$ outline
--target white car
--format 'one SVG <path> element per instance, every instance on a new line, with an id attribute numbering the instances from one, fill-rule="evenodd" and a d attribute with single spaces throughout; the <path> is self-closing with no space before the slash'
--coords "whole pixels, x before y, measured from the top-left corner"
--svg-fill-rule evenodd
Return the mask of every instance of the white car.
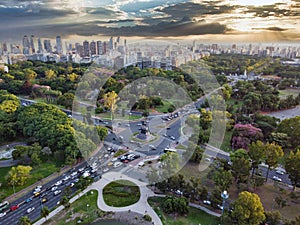
<path id="1" fill-rule="evenodd" d="M 55 185 L 58 186 L 62 184 L 62 181 L 60 180 L 56 182 Z"/>
<path id="2" fill-rule="evenodd" d="M 115 168 L 119 167 L 124 164 L 121 162 L 115 162 L 113 165 L 114 169 Z"/>
<path id="3" fill-rule="evenodd" d="M 276 176 L 273 176 L 272 179 L 276 181 L 282 182 L 282 179 Z"/>
<path id="4" fill-rule="evenodd" d="M 54 195 L 57 195 L 61 193 L 61 190 L 58 190 L 54 192 Z"/>
<path id="5" fill-rule="evenodd" d="M 72 177 L 69 176 L 65 176 L 63 180 L 66 181 Z"/>
<path id="6" fill-rule="evenodd" d="M 74 177 L 78 174 L 77 173 L 76 171 L 72 173 L 71 176 Z"/>
<path id="7" fill-rule="evenodd" d="M 276 173 L 282 175 L 284 175 L 284 171 L 280 170 L 276 170 Z"/>
<path id="8" fill-rule="evenodd" d="M 208 200 L 203 200 L 203 203 L 209 205 L 211 205 L 211 202 Z"/>
<path id="9" fill-rule="evenodd" d="M 91 175 L 90 174 L 90 173 L 86 171 L 86 172 L 83 173 L 82 177 L 85 178 Z"/>
<path id="10" fill-rule="evenodd" d="M 170 136 L 171 139 L 174 140 L 176 139 L 174 136 Z"/>
<path id="11" fill-rule="evenodd" d="M 4 217 L 6 214 L 6 212 L 2 212 L 4 213 L 0 213 L 0 218 Z"/>
<path id="12" fill-rule="evenodd" d="M 112 158 L 111 161 L 114 162 L 118 160 L 118 158 Z"/>
<path id="13" fill-rule="evenodd" d="M 104 167 L 103 172 L 105 172 L 109 171 L 109 168 L 105 168 Z"/>
<path id="14" fill-rule="evenodd" d="M 29 214 L 31 212 L 36 208 L 34 207 L 27 209 L 27 213 Z"/>
<path id="15" fill-rule="evenodd" d="M 55 186 L 51 188 L 51 191 L 53 191 L 57 190 L 57 186 Z"/>

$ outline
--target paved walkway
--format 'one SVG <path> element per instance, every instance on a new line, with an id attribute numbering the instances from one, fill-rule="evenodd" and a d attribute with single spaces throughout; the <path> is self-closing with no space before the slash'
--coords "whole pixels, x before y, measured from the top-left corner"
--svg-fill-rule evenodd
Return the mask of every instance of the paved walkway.
<path id="1" fill-rule="evenodd" d="M 138 181 L 127 176 L 123 174 L 115 172 L 110 172 L 105 174 L 104 174 L 101 179 L 90 186 L 87 190 L 93 190 L 95 189 L 99 191 L 98 197 L 97 204 L 100 209 L 104 211 L 112 211 L 119 212 L 131 210 L 131 211 L 136 212 L 143 215 L 148 213 L 151 217 L 155 225 L 162 225 L 162 223 L 159 217 L 156 213 L 148 203 L 147 198 L 152 196 L 156 196 L 156 195 L 153 191 L 146 187 L 147 184 L 143 182 Z M 128 180 L 136 184 L 140 189 L 140 198 L 138 202 L 132 205 L 125 207 L 112 207 L 107 205 L 104 201 L 102 195 L 102 191 L 105 186 L 111 182 L 115 180 L 120 180 L 118 179 L 123 179 Z"/>

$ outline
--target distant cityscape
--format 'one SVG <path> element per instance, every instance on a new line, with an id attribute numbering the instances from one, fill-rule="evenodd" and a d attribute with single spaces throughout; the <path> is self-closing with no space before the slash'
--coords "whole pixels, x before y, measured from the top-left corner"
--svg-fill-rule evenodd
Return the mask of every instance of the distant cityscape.
<path id="1" fill-rule="evenodd" d="M 22 44 L 10 43 L 4 42 L 0 43 L 0 63 L 9 64 L 13 64 L 19 61 L 30 60 L 34 60 L 60 62 L 91 63 L 91 62 L 113 68 L 121 68 L 125 66 L 134 65 L 143 68 L 161 68 L 170 70 L 192 60 L 197 60 L 203 57 L 212 54 L 220 54 L 225 53 L 249 55 L 261 57 L 278 57 L 290 59 L 282 63 L 300 66 L 300 46 L 273 44 L 206 44 L 195 41 L 189 44 L 173 44 L 168 43 L 158 44 L 145 43 L 141 44 L 137 43 L 129 45 L 126 39 L 119 37 L 111 37 L 107 40 L 87 41 L 72 43 L 65 41 L 64 45 L 61 36 L 57 36 L 55 40 L 37 38 L 33 35 L 29 36 L 23 35 Z"/>

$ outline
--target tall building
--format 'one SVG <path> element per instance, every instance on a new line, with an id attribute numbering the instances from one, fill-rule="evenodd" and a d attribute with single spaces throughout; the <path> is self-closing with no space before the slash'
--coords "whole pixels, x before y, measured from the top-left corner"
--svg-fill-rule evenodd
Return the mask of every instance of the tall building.
<path id="1" fill-rule="evenodd" d="M 52 51 L 51 41 L 49 40 L 44 40 L 44 50 L 45 48 L 46 52 L 51 53 Z"/>
<path id="2" fill-rule="evenodd" d="M 113 50 L 114 46 L 114 39 L 112 36 L 109 41 L 109 46 L 108 46 L 110 50 Z"/>
<path id="3" fill-rule="evenodd" d="M 103 42 L 102 47 L 102 54 L 106 54 L 107 50 L 107 42 Z"/>
<path id="4" fill-rule="evenodd" d="M 38 38 L 38 53 L 42 53 L 43 52 L 43 48 L 42 43 L 40 38 Z"/>
<path id="5" fill-rule="evenodd" d="M 56 39 L 56 50 L 58 54 L 62 54 L 63 52 L 62 45 L 62 41 L 60 36 L 57 36 Z"/>
<path id="6" fill-rule="evenodd" d="M 96 42 L 94 41 L 93 40 L 90 44 L 90 55 L 96 55 L 97 54 L 97 50 L 96 52 L 97 49 L 96 46 Z"/>
<path id="7" fill-rule="evenodd" d="M 86 40 L 83 42 L 83 51 L 84 57 L 87 56 L 91 55 L 90 54 L 89 42 Z"/>
<path id="8" fill-rule="evenodd" d="M 30 43 L 28 38 L 27 35 L 24 35 L 22 42 L 23 46 L 23 54 L 29 54 L 30 52 Z"/>
<path id="9" fill-rule="evenodd" d="M 36 52 L 35 48 L 34 39 L 34 35 L 31 35 L 30 40 L 30 47 L 32 51 L 32 53 L 35 53 Z"/>
<path id="10" fill-rule="evenodd" d="M 5 41 L 2 46 L 3 52 L 7 52 L 8 51 L 7 44 Z"/>
<path id="11" fill-rule="evenodd" d="M 102 42 L 101 41 L 97 41 L 97 55 L 102 55 L 103 54 L 102 47 Z"/>

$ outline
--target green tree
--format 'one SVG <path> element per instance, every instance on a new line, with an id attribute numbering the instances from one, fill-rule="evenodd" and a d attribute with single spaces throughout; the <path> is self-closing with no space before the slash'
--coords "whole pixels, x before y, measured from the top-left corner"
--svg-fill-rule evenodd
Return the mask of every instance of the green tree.
<path id="1" fill-rule="evenodd" d="M 188 202 L 188 201 L 185 197 L 181 197 L 179 198 L 171 196 L 166 196 L 162 204 L 162 207 L 163 211 L 169 214 L 172 213 L 177 213 L 181 215 L 187 214 L 189 209 Z"/>
<path id="2" fill-rule="evenodd" d="M 42 207 L 41 212 L 42 217 L 46 217 L 44 218 L 47 219 L 47 217 L 50 213 L 50 211 L 47 206 L 43 206 L 45 207 Z"/>
<path id="3" fill-rule="evenodd" d="M 25 79 L 29 81 L 34 79 L 37 75 L 36 72 L 35 72 L 32 70 L 28 68 L 27 68 L 23 70 L 25 78 Z"/>
<path id="4" fill-rule="evenodd" d="M 61 202 L 61 206 L 62 204 L 65 208 L 69 208 L 70 207 L 70 203 L 68 198 L 65 194 L 62 198 L 60 204 Z"/>
<path id="5" fill-rule="evenodd" d="M 233 177 L 231 171 L 224 170 L 223 167 L 215 172 L 213 176 L 213 180 L 218 187 L 222 190 L 228 190 L 232 182 Z"/>
<path id="6" fill-rule="evenodd" d="M 232 174 L 235 179 L 236 183 L 245 183 L 247 180 L 249 176 L 249 171 L 251 166 L 250 164 L 249 157 L 245 149 L 239 149 L 230 155 L 230 157 L 232 164 Z"/>
<path id="7" fill-rule="evenodd" d="M 293 185 L 293 190 L 295 190 L 296 186 L 296 185 L 300 184 L 300 150 L 297 150 L 295 154 L 292 150 L 286 159 L 285 162 L 285 168 Z"/>
<path id="8" fill-rule="evenodd" d="M 21 217 L 18 223 L 18 225 L 31 225 L 32 224 L 29 218 L 27 217 L 29 216 L 24 216 L 22 217 Z"/>
<path id="9" fill-rule="evenodd" d="M 116 104 L 119 98 L 118 99 L 118 94 L 114 91 L 110 92 L 107 92 L 109 93 L 105 94 L 103 98 L 104 102 L 104 106 L 110 109 L 112 116 L 112 120 L 114 117 L 114 113 L 117 108 L 117 104 Z"/>
<path id="10" fill-rule="evenodd" d="M 287 134 L 290 139 L 289 142 L 291 143 L 291 147 L 295 149 L 296 148 L 299 146 L 300 146 L 300 116 L 297 116 L 295 117 L 283 120 L 279 125 L 277 131 L 278 132 Z"/>
<path id="11" fill-rule="evenodd" d="M 282 217 L 279 211 L 267 211 L 265 212 L 266 220 L 265 218 L 265 223 L 269 225 L 281 225 L 282 223 Z"/>
<path id="12" fill-rule="evenodd" d="M 167 152 L 167 153 L 162 155 L 160 159 L 162 168 L 162 178 L 167 178 L 174 174 L 178 171 L 179 167 L 180 160 L 179 156 L 177 152 Z"/>
<path id="13" fill-rule="evenodd" d="M 228 211 L 224 213 L 225 215 L 221 217 L 227 217 L 227 221 L 223 224 L 245 225 L 258 225 L 262 223 L 265 219 L 264 209 L 262 204 L 258 195 L 250 192 L 244 191 L 239 194 L 238 198 L 233 204 L 232 211 Z"/>
<path id="14" fill-rule="evenodd" d="M 271 143 L 271 144 L 267 142 L 264 146 L 265 158 L 265 162 L 268 166 L 266 177 L 266 181 L 267 181 L 269 173 L 270 168 L 273 168 L 277 166 L 280 158 L 283 157 L 284 153 L 281 146 L 278 145 L 274 143 Z"/>
<path id="15" fill-rule="evenodd" d="M 33 168 L 29 166 L 25 166 L 19 165 L 16 167 L 12 167 L 10 171 L 8 173 L 6 180 L 9 185 L 16 185 L 20 186 L 24 185 L 29 177 L 30 173 L 30 172 L 32 169 Z"/>
<path id="16" fill-rule="evenodd" d="M 108 134 L 108 129 L 105 127 L 97 126 L 97 128 L 96 126 L 97 132 L 101 141 L 103 141 Z"/>
<path id="17" fill-rule="evenodd" d="M 31 156 L 31 161 L 33 164 L 34 165 L 40 165 L 41 161 L 41 160 L 38 153 L 36 152 L 34 152 Z"/>
<path id="18" fill-rule="evenodd" d="M 256 141 L 258 142 L 252 142 L 249 146 L 248 154 L 251 160 L 252 176 L 253 177 L 255 170 L 256 169 L 257 169 L 259 164 L 263 161 L 265 154 L 264 147 L 264 143 L 260 141 Z"/>
<path id="19" fill-rule="evenodd" d="M 74 98 L 74 94 L 70 93 L 64 93 L 63 95 L 59 96 L 57 100 L 57 104 L 64 106 L 67 109 L 72 109 L 73 102 Z"/>

